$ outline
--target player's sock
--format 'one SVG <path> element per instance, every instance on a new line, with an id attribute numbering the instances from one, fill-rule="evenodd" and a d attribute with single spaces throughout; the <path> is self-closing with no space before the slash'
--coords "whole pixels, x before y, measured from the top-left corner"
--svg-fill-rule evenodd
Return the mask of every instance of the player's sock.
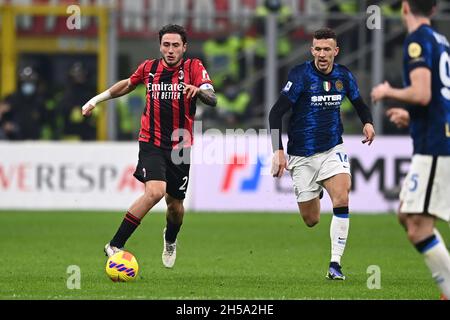
<path id="1" fill-rule="evenodd" d="M 331 251 L 331 262 L 337 262 L 340 266 L 340 261 L 345 249 L 349 228 L 349 211 L 348 207 L 338 207 L 333 209 L 333 216 L 330 227 Z"/>
<path id="2" fill-rule="evenodd" d="M 119 248 L 125 247 L 124 246 L 126 242 L 135 230 L 140 224 L 140 219 L 133 215 L 129 212 L 127 212 L 119 228 L 113 238 L 110 242 L 110 245 Z"/>
<path id="3" fill-rule="evenodd" d="M 175 224 L 168 220 L 166 220 L 167 224 L 166 223 L 165 239 L 167 242 L 172 243 L 176 241 L 177 235 L 179 232 L 182 224 Z"/>
<path id="4" fill-rule="evenodd" d="M 433 278 L 439 287 L 441 291 L 441 293 L 448 297 L 450 296 L 450 257 L 449 253 L 446 248 L 444 242 L 440 241 L 435 234 L 416 244 L 415 245 L 416 249 L 424 255 L 425 262 L 432 274 Z"/>

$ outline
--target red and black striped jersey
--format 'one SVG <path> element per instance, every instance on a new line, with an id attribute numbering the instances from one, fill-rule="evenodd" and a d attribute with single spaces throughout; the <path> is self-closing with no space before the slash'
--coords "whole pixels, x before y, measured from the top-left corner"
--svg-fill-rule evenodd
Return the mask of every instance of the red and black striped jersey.
<path id="1" fill-rule="evenodd" d="M 162 59 L 145 60 L 131 76 L 130 80 L 133 85 L 143 84 L 147 87 L 146 105 L 143 113 L 141 117 L 141 126 L 139 136 L 139 141 L 150 142 L 156 146 L 165 149 L 172 149 L 181 147 L 190 147 L 193 143 L 193 126 L 196 107 L 196 97 L 187 99 L 183 93 L 185 84 L 189 84 L 199 87 L 204 84 L 212 84 L 208 74 L 200 59 L 184 59 L 178 67 L 168 67 L 163 65 Z"/>

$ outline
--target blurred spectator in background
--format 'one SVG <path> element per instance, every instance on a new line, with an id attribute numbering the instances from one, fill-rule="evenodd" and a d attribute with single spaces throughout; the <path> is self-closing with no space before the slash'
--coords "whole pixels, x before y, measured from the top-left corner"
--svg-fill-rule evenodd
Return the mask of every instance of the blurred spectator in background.
<path id="1" fill-rule="evenodd" d="M 344 128 L 344 132 L 347 134 L 359 134 L 360 132 L 361 123 L 357 114 L 354 107 L 351 102 L 346 96 L 342 102 L 342 103 L 340 108 L 342 121 Z"/>
<path id="2" fill-rule="evenodd" d="M 245 38 L 246 48 L 247 51 L 251 45 L 253 45 L 255 68 L 257 70 L 264 70 L 266 65 L 267 52 L 266 33 L 266 19 L 270 12 L 270 10 L 263 4 L 257 7 L 255 11 L 255 19 L 254 21 L 256 32 L 254 39 Z M 292 49 L 292 45 L 288 30 L 290 22 L 292 21 L 292 11 L 290 7 L 284 4 L 283 3 L 277 12 L 278 31 L 277 44 L 277 55 L 279 60 L 288 56 Z M 254 95 L 255 98 L 254 105 L 260 112 L 264 112 L 264 108 L 260 108 L 264 100 L 265 78 L 263 75 L 256 83 Z M 278 69 L 277 89 L 281 90 L 280 83 L 287 77 L 287 73 L 289 66 L 283 66 Z"/>
<path id="3" fill-rule="evenodd" d="M 57 137 L 66 140 L 96 140 L 96 117 L 83 117 L 79 111 L 82 105 L 96 93 L 95 87 L 88 82 L 88 71 L 82 62 L 77 61 L 71 65 L 68 73 L 68 77 L 65 89 L 55 100 L 55 109 L 57 126 Z"/>
<path id="4" fill-rule="evenodd" d="M 224 82 L 223 90 L 216 92 L 217 100 L 217 115 L 219 122 L 227 128 L 238 127 L 245 124 L 246 117 L 251 100 L 250 94 L 241 88 L 239 83 L 230 78 L 226 78 Z"/>
<path id="5" fill-rule="evenodd" d="M 328 22 L 329 27 L 333 29 L 341 29 L 339 33 L 339 41 L 338 46 L 340 47 L 340 51 L 346 54 L 349 54 L 354 51 L 358 50 L 358 33 L 359 25 L 356 20 L 352 20 L 355 22 L 352 26 L 349 22 L 359 13 L 361 7 L 365 15 L 366 8 L 364 2 L 366 1 L 348 0 L 339 0 L 335 1 L 329 1 L 330 6 L 329 9 L 330 14 L 329 15 L 330 18 Z M 335 13 L 339 14 L 336 17 Z"/>
<path id="6" fill-rule="evenodd" d="M 45 94 L 40 90 L 39 75 L 35 68 L 31 66 L 27 66 L 20 70 L 18 88 L 16 92 L 6 97 L 2 108 L 4 111 L 3 115 L 7 120 L 2 120 L 2 124 L 10 136 L 11 139 L 30 140 L 42 139 L 44 129 L 47 125 L 47 121 L 50 117 L 45 106 Z"/>
<path id="7" fill-rule="evenodd" d="M 146 87 L 142 85 L 138 85 L 134 91 L 132 91 L 127 95 L 122 96 L 118 98 L 116 107 L 117 112 L 118 128 L 118 140 L 137 140 L 140 126 L 141 122 L 141 117 L 145 107 L 146 103 L 146 98 L 147 94 Z"/>
<path id="8" fill-rule="evenodd" d="M 382 15 L 384 20 L 383 28 L 387 36 L 390 36 L 390 41 L 385 44 L 385 51 L 384 58 L 387 59 L 394 58 L 394 55 L 398 48 L 402 48 L 402 45 L 404 37 L 404 32 L 396 32 L 396 29 L 402 31 L 403 25 L 399 23 L 401 16 L 401 10 L 402 2 L 401 0 L 393 1 L 386 1 L 378 0 L 373 3 L 380 6 Z M 399 34 L 397 36 L 392 38 L 391 35 L 395 33 Z"/>
<path id="9" fill-rule="evenodd" d="M 227 77 L 231 77 L 234 81 L 239 81 L 242 75 L 240 66 L 243 60 L 243 56 L 241 53 L 241 41 L 240 37 L 231 33 L 224 22 L 217 25 L 218 30 L 216 36 L 206 41 L 203 45 L 203 52 L 205 59 L 206 66 L 208 69 L 209 74 L 214 84 L 216 91 L 220 91 L 223 85 L 224 79 Z"/>
<path id="10" fill-rule="evenodd" d="M 8 104 L 4 101 L 0 101 L 0 140 L 14 140 L 18 138 L 18 126 L 13 119 L 10 105 Z"/>

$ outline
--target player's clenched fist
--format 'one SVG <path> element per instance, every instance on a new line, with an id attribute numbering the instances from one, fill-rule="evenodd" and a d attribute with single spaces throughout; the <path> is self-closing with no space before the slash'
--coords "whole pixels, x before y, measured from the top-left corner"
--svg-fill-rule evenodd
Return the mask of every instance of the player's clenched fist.
<path id="1" fill-rule="evenodd" d="M 371 92 L 371 98 L 373 102 L 377 102 L 385 98 L 389 93 L 392 88 L 391 87 L 389 83 L 390 82 L 385 81 L 385 82 L 374 87 Z"/>
<path id="2" fill-rule="evenodd" d="M 82 115 L 87 117 L 91 115 L 92 114 L 92 110 L 95 108 L 95 104 L 94 104 L 90 101 L 89 100 L 82 108 Z"/>
<path id="3" fill-rule="evenodd" d="M 410 119 L 409 112 L 406 110 L 402 108 L 392 108 L 386 111 L 386 115 L 388 116 L 390 121 L 395 124 L 398 128 L 404 128 L 409 126 Z"/>
<path id="4" fill-rule="evenodd" d="M 112 88 L 105 91 L 94 97 L 87 102 L 82 108 L 82 116 L 90 116 L 93 110 L 96 106 L 96 104 L 110 99 L 116 97 L 129 93 L 130 91 L 134 90 L 135 86 L 129 85 L 129 80 L 122 80 L 112 86 Z M 111 93 L 112 90 L 115 93 L 114 96 Z"/>

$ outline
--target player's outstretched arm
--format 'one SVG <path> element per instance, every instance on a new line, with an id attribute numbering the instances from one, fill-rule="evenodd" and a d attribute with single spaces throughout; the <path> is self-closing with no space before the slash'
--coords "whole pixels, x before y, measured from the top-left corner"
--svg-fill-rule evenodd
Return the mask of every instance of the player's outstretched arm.
<path id="1" fill-rule="evenodd" d="M 130 79 L 124 79 L 116 83 L 110 88 L 89 100 L 82 108 L 82 112 L 83 116 L 89 116 L 92 114 L 92 110 L 96 107 L 96 104 L 107 100 L 125 95 L 134 90 L 137 87 L 131 83 Z"/>

